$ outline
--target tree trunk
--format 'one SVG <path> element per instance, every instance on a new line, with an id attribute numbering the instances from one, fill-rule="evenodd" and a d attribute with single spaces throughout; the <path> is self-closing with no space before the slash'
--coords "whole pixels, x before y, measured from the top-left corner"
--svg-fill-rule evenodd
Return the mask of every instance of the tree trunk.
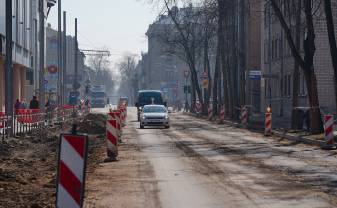
<path id="1" fill-rule="evenodd" d="M 227 61 L 228 57 L 228 53 L 226 53 L 226 49 L 228 45 L 227 37 L 226 39 L 224 30 L 225 20 L 227 21 L 225 14 L 225 4 L 224 0 L 217 0 L 218 4 L 218 30 L 217 34 L 219 51 L 219 58 L 220 56 L 219 67 L 221 68 L 223 80 L 222 78 L 223 84 L 224 99 L 225 111 L 226 115 L 229 115 L 229 100 L 230 100 L 228 92 L 229 92 L 228 85 L 228 77 L 227 73 L 228 67 Z"/>
<path id="2" fill-rule="evenodd" d="M 337 108 L 337 48 L 335 32 L 333 18 L 331 4 L 331 0 L 324 0 L 324 5 L 326 17 L 327 30 L 328 32 L 330 49 L 332 61 L 334 72 L 334 80 L 335 100 L 336 110 Z"/>
<path id="3" fill-rule="evenodd" d="M 300 116 L 300 111 L 301 110 L 297 109 L 298 105 L 299 85 L 300 82 L 299 77 L 299 71 L 300 67 L 298 61 L 294 58 L 295 63 L 293 75 L 293 86 L 292 109 L 292 117 L 291 128 L 294 129 L 299 129 L 302 127 L 298 126 L 300 119 L 302 119 Z M 301 0 L 297 0 L 297 8 L 296 25 L 295 34 L 296 32 L 295 41 L 296 49 L 300 51 L 301 31 Z"/>
<path id="4" fill-rule="evenodd" d="M 311 109 L 309 110 L 310 114 L 310 131 L 313 133 L 319 133 L 323 132 L 323 126 L 319 105 L 319 100 L 317 86 L 317 82 L 315 74 L 313 68 L 310 69 L 312 70 L 306 69 L 310 72 L 309 73 L 305 73 L 306 85 L 307 83 L 308 89 L 309 101 Z"/>
<path id="5" fill-rule="evenodd" d="M 307 87 L 309 99 L 310 109 L 310 129 L 312 133 L 318 133 L 323 132 L 323 127 L 321 117 L 319 102 L 316 76 L 314 70 L 314 65 L 313 60 L 315 53 L 315 33 L 313 21 L 312 0 L 303 1 L 304 5 L 305 20 L 307 33 L 306 34 L 306 38 L 303 44 L 304 48 L 304 60 L 302 57 L 299 50 L 298 51 L 294 42 L 290 28 L 288 25 L 276 0 L 270 0 L 271 6 L 273 7 L 275 14 L 278 18 L 284 31 L 293 56 L 302 69 L 305 76 Z"/>
<path id="6" fill-rule="evenodd" d="M 214 115 L 218 115 L 218 88 L 219 84 L 218 84 L 219 82 L 220 70 L 218 66 L 218 63 L 216 63 L 214 74 L 214 78 L 213 81 L 214 79 L 213 88 L 213 111 Z M 216 62 L 218 62 L 217 60 Z"/>

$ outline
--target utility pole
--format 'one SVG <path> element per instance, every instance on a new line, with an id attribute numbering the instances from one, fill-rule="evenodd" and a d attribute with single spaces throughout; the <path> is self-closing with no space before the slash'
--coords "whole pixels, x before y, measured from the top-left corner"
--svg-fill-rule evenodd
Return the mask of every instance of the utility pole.
<path id="1" fill-rule="evenodd" d="M 238 52 L 239 50 L 238 57 L 239 62 L 238 65 L 238 94 L 240 95 L 239 102 L 241 105 L 245 105 L 245 91 L 246 93 L 245 86 L 245 81 L 246 75 L 245 77 L 246 65 L 246 48 L 245 39 L 246 35 L 245 24 L 245 0 L 238 0 L 238 44 Z"/>
<path id="2" fill-rule="evenodd" d="M 74 78 L 73 89 L 75 91 L 77 91 L 78 87 L 78 60 L 77 62 L 78 58 L 78 44 L 77 27 L 77 18 L 75 18 L 75 40 L 74 47 L 75 45 L 74 50 L 74 72 L 75 70 L 74 74 Z"/>
<path id="3" fill-rule="evenodd" d="M 62 101 L 64 105 L 66 102 L 67 93 L 66 95 L 67 77 L 67 45 L 66 22 L 66 13 L 64 10 L 63 15 L 63 48 L 62 46 L 63 52 L 63 59 L 62 63 L 63 65 L 62 72 L 63 70 L 62 77 L 63 82 L 62 89 L 62 96 L 63 94 Z"/>
<path id="4" fill-rule="evenodd" d="M 61 30 L 62 24 L 61 9 L 62 5 L 61 4 L 61 0 L 58 0 L 58 80 L 57 87 L 58 85 L 57 93 L 58 97 L 57 98 L 57 102 L 59 106 L 62 104 L 63 97 L 62 82 L 62 72 L 63 74 L 62 65 L 62 28 Z"/>
<path id="5" fill-rule="evenodd" d="M 269 63 L 269 77 L 268 81 L 269 101 L 269 106 L 271 109 L 272 105 L 271 84 L 272 75 L 271 77 L 272 71 L 272 42 L 271 33 L 272 21 L 271 6 L 269 2 L 268 9 L 269 16 L 268 19 L 268 38 L 269 40 L 268 45 Z"/>
<path id="6" fill-rule="evenodd" d="M 39 22 L 40 20 L 39 29 L 39 54 L 40 62 L 39 67 L 40 65 L 39 76 L 39 99 L 40 109 L 43 113 L 45 110 L 45 79 L 44 75 L 45 71 L 45 31 L 44 24 L 45 26 L 44 4 L 44 0 L 39 0 Z"/>
<path id="7" fill-rule="evenodd" d="M 5 71 L 5 109 L 6 115 L 10 117 L 11 118 L 9 124 L 9 131 L 10 137 L 13 133 L 13 118 L 14 114 L 13 107 L 13 79 L 12 48 L 12 0 L 6 0 L 6 50 Z"/>

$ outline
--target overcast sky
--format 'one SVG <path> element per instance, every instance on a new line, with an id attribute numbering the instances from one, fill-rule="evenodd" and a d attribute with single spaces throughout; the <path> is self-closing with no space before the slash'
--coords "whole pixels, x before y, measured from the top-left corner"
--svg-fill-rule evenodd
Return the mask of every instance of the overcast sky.
<path id="1" fill-rule="evenodd" d="M 147 40 L 145 34 L 149 25 L 155 20 L 157 13 L 152 6 L 145 3 L 145 0 L 64 0 L 62 2 L 62 9 L 67 11 L 67 33 L 74 34 L 74 18 L 78 17 L 79 42 L 80 48 L 87 49 L 98 49 L 106 45 L 111 51 L 114 56 L 112 60 L 116 61 L 125 52 L 133 53 L 138 55 L 143 51 L 147 51 Z M 51 11 L 47 21 L 51 23 L 53 28 L 57 29 L 57 5 Z"/>

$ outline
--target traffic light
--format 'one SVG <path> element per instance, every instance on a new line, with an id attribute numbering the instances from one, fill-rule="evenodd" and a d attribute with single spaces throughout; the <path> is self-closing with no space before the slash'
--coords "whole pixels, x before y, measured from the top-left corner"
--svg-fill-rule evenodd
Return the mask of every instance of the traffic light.
<path id="1" fill-rule="evenodd" d="M 185 94 L 190 93 L 191 93 L 191 86 L 189 85 L 185 85 L 184 88 L 184 92 Z"/>

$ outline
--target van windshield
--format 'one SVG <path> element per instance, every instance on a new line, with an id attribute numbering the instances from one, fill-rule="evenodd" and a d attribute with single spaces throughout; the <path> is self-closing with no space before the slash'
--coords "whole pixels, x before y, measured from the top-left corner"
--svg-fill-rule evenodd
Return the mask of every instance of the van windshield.
<path id="1" fill-rule="evenodd" d="M 167 111 L 165 107 L 163 106 L 145 106 L 143 110 L 144 113 L 166 113 Z"/>
<path id="2" fill-rule="evenodd" d="M 138 101 L 141 106 L 147 105 L 150 104 L 163 104 L 163 99 L 160 93 L 141 93 L 139 96 Z"/>

